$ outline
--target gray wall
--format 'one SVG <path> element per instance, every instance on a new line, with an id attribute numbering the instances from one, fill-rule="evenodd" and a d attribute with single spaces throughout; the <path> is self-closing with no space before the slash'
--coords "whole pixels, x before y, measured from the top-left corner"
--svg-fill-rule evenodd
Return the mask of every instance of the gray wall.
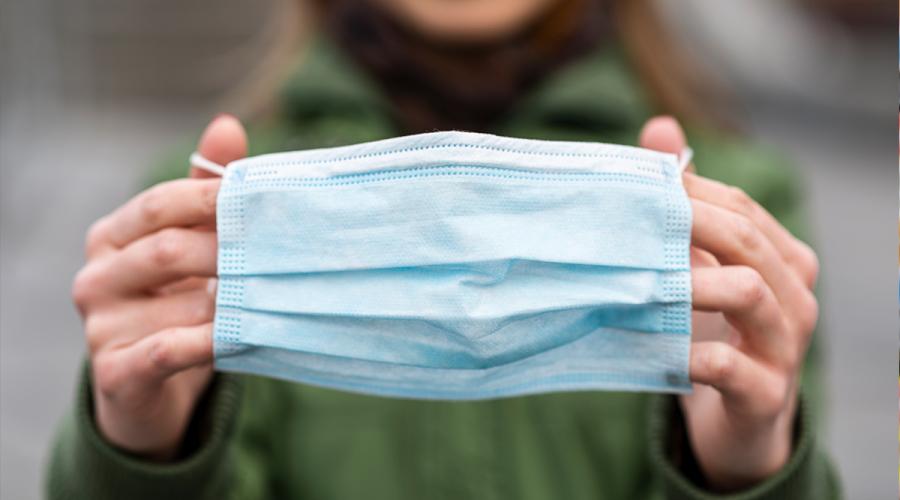
<path id="1" fill-rule="evenodd" d="M 82 0 L 0 0 L 0 273 L 0 498 L 23 499 L 39 497 L 42 468 L 55 424 L 70 405 L 78 367 L 84 351 L 80 323 L 69 301 L 69 283 L 80 264 L 83 233 L 90 222 L 128 198 L 137 189 L 152 160 L 176 141 L 196 135 L 210 115 L 219 110 L 221 93 L 255 66 L 268 39 L 273 1 L 255 2 L 244 0 L 166 2 Z M 895 167 L 896 38 L 892 30 L 866 34 L 829 24 L 811 24 L 809 17 L 772 0 L 717 2 L 710 0 L 663 2 L 687 43 L 745 102 L 747 129 L 761 140 L 780 145 L 794 157 L 804 175 L 822 263 L 823 318 L 829 366 L 829 446 L 842 470 L 850 498 L 892 498 L 897 496 L 897 285 L 897 179 Z"/>

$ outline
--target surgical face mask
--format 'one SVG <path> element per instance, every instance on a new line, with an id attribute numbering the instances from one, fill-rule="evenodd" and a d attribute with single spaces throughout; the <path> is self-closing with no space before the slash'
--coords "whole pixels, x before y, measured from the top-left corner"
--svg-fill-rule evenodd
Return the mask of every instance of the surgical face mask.
<path id="1" fill-rule="evenodd" d="M 193 164 L 225 173 L 218 199 L 218 285 L 214 337 L 216 367 L 221 370 L 251 373 L 355 392 L 408 398 L 479 399 L 556 391 L 607 390 L 682 392 L 689 390 L 688 367 L 691 299 L 689 257 L 691 214 L 675 155 L 615 145 L 527 140 L 458 132 L 437 132 L 344 147 L 267 155 L 235 161 L 224 170 L 195 154 Z"/>

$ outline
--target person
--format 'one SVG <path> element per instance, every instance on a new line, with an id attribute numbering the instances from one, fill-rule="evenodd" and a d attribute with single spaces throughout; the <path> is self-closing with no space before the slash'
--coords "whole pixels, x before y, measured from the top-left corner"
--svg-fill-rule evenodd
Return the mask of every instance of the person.
<path id="1" fill-rule="evenodd" d="M 89 354 L 73 411 L 60 428 L 49 466 L 47 489 L 50 498 L 505 498 L 622 499 L 663 498 L 824 499 L 840 497 L 839 480 L 816 436 L 819 368 L 815 349 L 804 363 L 819 313 L 813 290 L 819 269 L 814 251 L 795 236 L 803 230 L 798 198 L 790 170 L 777 154 L 746 143 L 720 119 L 713 95 L 694 85 L 648 2 L 572 0 L 369 0 L 314 3 L 324 29 L 285 88 L 275 114 L 258 122 L 253 130 L 252 153 L 346 144 L 436 129 L 460 129 L 534 138 L 630 143 L 666 152 L 680 152 L 690 137 L 697 171 L 683 176 L 693 212 L 692 239 L 693 337 L 689 369 L 695 391 L 683 396 L 606 392 L 561 393 L 471 402 L 449 402 L 378 398 L 213 370 L 212 329 L 216 267 L 216 195 L 221 181 L 200 171 L 150 188 L 96 222 L 87 233 L 87 261 L 73 283 L 74 300 L 82 315 Z M 248 137 L 238 119 L 226 114 L 211 121 L 196 149 L 207 158 L 223 165 L 248 154 Z M 687 136 L 676 119 L 658 112 L 673 113 L 689 125 Z"/>

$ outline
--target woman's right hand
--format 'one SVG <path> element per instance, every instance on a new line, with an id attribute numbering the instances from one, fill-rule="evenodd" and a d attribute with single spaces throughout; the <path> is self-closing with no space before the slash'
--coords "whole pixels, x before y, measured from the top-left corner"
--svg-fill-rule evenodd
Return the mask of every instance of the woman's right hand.
<path id="1" fill-rule="evenodd" d="M 190 177 L 160 184 L 140 194 L 110 214 L 99 219 L 88 231 L 86 246 L 87 261 L 74 280 L 72 295 L 83 319 L 91 363 L 95 421 L 101 433 L 112 444 L 126 451 L 161 462 L 175 457 L 198 400 L 212 378 L 212 321 L 214 313 L 217 242 L 215 230 L 216 198 L 221 180 L 195 170 Z M 198 152 L 223 165 L 246 155 L 246 134 L 236 118 L 223 114 L 212 121 L 201 138 Z"/>

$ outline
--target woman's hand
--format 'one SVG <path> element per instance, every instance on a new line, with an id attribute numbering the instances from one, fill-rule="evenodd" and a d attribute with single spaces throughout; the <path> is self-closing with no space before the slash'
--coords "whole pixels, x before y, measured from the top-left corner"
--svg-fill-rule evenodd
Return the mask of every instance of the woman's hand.
<path id="1" fill-rule="evenodd" d="M 202 172 L 191 172 L 191 178 L 163 183 L 143 192 L 112 213 L 98 220 L 88 232 L 86 246 L 87 262 L 75 278 L 72 295 L 83 318 L 93 377 L 94 414 L 99 430 L 114 446 L 157 461 L 174 458 L 199 397 L 212 377 L 212 332 L 217 246 L 215 228 L 216 200 L 220 182 Z M 197 149 L 205 156 L 223 165 L 246 155 L 246 136 L 239 122 L 231 116 L 219 116 L 208 126 Z"/>
<path id="2" fill-rule="evenodd" d="M 767 212 L 739 189 L 689 173 L 684 173 L 684 185 L 692 203 L 693 215 L 692 239 L 693 337 L 690 365 L 690 378 L 696 383 L 694 393 L 680 397 L 692 449 L 710 485 L 717 490 L 729 491 L 748 487 L 776 473 L 790 459 L 800 371 L 818 316 L 818 305 L 812 291 L 819 270 L 815 253 L 786 230 Z M 677 154 L 685 145 L 684 134 L 674 118 L 660 117 L 649 120 L 641 134 L 641 146 Z"/>

